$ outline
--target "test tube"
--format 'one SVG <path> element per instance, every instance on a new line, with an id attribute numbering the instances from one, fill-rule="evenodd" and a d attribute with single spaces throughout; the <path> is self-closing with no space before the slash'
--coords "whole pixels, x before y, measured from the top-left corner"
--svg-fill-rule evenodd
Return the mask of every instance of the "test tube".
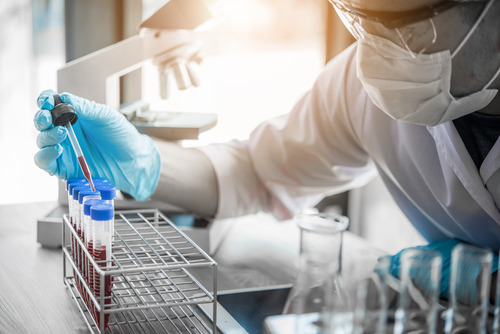
<path id="1" fill-rule="evenodd" d="M 93 227 L 93 249 L 94 257 L 101 268 L 112 268 L 112 237 L 114 233 L 114 210 L 112 205 L 106 204 L 91 205 L 90 211 Z M 102 312 L 105 304 L 111 304 L 111 276 L 94 273 L 94 290 L 96 296 L 100 302 L 101 312 L 96 312 L 96 322 L 98 327 L 106 329 L 108 325 L 109 318 L 109 314 L 104 315 Z"/>
<path id="2" fill-rule="evenodd" d="M 73 217 L 74 215 L 72 190 L 78 183 L 78 185 L 82 185 L 87 182 L 86 181 L 85 179 L 77 178 L 71 178 L 66 180 L 66 189 L 68 196 L 68 208 L 70 224 L 75 230 L 76 231 L 74 223 L 75 223 Z M 72 233 L 71 236 L 71 242 L 72 258 L 75 259 L 75 246 L 76 248 L 75 241 Z M 72 187 L 70 186 L 73 185 Z"/>
<path id="3" fill-rule="evenodd" d="M 101 192 L 101 195 L 102 199 L 106 201 L 106 203 L 112 205 L 114 208 L 114 200 L 116 197 L 116 187 L 108 183 L 103 183 L 96 185 L 96 189 Z"/>
<path id="4" fill-rule="evenodd" d="M 65 186 L 67 193 L 69 190 L 69 185 L 73 183 L 83 182 L 87 182 L 86 179 L 82 178 L 70 178 L 66 180 L 65 181 Z M 68 206 L 69 204 L 69 197 L 68 198 Z M 67 195 L 69 196 L 69 194 Z"/>
<path id="5" fill-rule="evenodd" d="M 84 210 L 83 206 L 86 201 L 92 199 L 101 199 L 99 191 L 85 190 L 79 191 L 78 197 L 80 220 L 82 227 L 82 241 L 87 249 L 87 243 L 88 235 L 91 233 L 89 229 L 88 225 L 85 225 L 84 216 Z M 88 286 L 88 273 L 86 265 L 88 261 L 86 254 L 83 248 L 80 251 L 82 262 L 82 274 Z M 88 297 L 85 289 L 83 289 L 83 293 L 86 299 Z"/>
<path id="6" fill-rule="evenodd" d="M 415 249 L 408 249 L 401 256 L 401 261 L 400 276 L 401 280 L 400 289 L 400 301 L 399 306 L 396 312 L 396 321 L 394 330 L 394 334 L 398 334 L 407 333 L 421 329 L 425 329 L 425 333 L 435 334 L 437 329 L 438 296 L 440 289 L 440 281 L 442 265 L 442 257 L 439 252 L 429 250 Z"/>
<path id="7" fill-rule="evenodd" d="M 71 143 L 79 164 L 84 175 L 91 187 L 91 189 L 95 191 L 95 188 L 92 179 L 90 170 L 86 161 L 75 134 L 72 126 L 77 122 L 78 116 L 75 111 L 72 105 L 62 102 L 59 95 L 57 94 L 53 95 L 54 101 L 54 108 L 51 110 L 52 122 L 54 126 L 64 126 L 66 129 L 68 134 L 68 138 Z"/>
<path id="8" fill-rule="evenodd" d="M 80 207 L 78 201 L 79 191 L 90 190 L 90 187 L 87 185 L 79 185 L 74 187 L 72 192 L 73 196 L 74 214 L 75 223 L 76 229 L 77 234 L 80 240 L 83 242 L 82 235 L 82 224 L 81 220 Z M 82 266 L 82 251 L 79 243 L 75 239 L 76 259 L 77 266 L 81 275 L 83 275 Z M 77 279 L 78 284 L 77 286 L 81 294 L 81 283 L 77 276 L 75 279 Z"/>
<path id="9" fill-rule="evenodd" d="M 72 189 L 77 186 L 88 185 L 88 182 L 84 179 L 75 179 L 71 181 L 66 183 L 66 189 L 68 193 L 68 206 L 70 218 L 70 222 L 73 226 L 74 223 L 73 218 L 73 198 Z"/>
<path id="10" fill-rule="evenodd" d="M 91 257 L 93 258 L 93 228 L 92 221 L 90 217 L 90 209 L 93 205 L 102 204 L 106 204 L 105 201 L 98 199 L 89 199 L 83 201 L 83 220 L 85 228 L 88 232 L 86 234 L 86 238 L 85 245 Z M 93 283 L 94 273 L 94 268 L 90 260 L 87 257 L 86 264 L 86 270 L 88 278 L 88 285 L 90 292 L 94 293 Z M 90 305 L 89 309 L 94 317 L 95 308 L 92 302 L 87 299 L 87 305 Z"/>
<path id="11" fill-rule="evenodd" d="M 458 332 L 463 328 L 469 328 L 471 332 L 481 334 L 487 334 L 486 323 L 488 310 L 491 274 L 491 269 L 493 258 L 493 254 L 489 250 L 465 244 L 459 244 L 453 248 L 451 259 L 451 267 L 449 291 L 450 297 L 450 305 L 446 313 L 445 333 L 449 334 Z"/>
<path id="12" fill-rule="evenodd" d="M 367 322 L 371 328 L 376 326 L 376 334 L 386 334 L 389 311 L 389 291 L 388 280 L 392 278 L 391 273 L 391 265 L 392 263 L 391 258 L 386 256 L 378 259 L 378 262 L 374 270 L 377 275 L 373 277 L 377 298 L 371 299 L 367 305 Z"/>

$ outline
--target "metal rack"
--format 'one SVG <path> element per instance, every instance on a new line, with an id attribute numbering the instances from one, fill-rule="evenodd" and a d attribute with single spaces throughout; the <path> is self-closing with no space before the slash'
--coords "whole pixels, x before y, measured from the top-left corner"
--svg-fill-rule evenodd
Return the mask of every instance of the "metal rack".
<path id="1" fill-rule="evenodd" d="M 217 273 L 217 263 L 212 259 L 160 212 L 156 210 L 115 211 L 112 263 L 111 267 L 100 267 L 104 261 L 94 261 L 71 224 L 67 215 L 64 216 L 63 233 L 63 271 L 64 281 L 77 305 L 91 333 L 176 333 L 216 333 Z M 64 236 L 67 227 L 93 265 L 96 274 L 100 275 L 101 291 L 104 291 L 105 277 L 111 276 L 112 284 L 111 297 L 96 297 L 89 288 L 71 255 L 71 247 Z M 209 292 L 187 269 L 195 267 L 211 267 L 213 272 L 213 293 Z M 212 324 L 196 312 L 197 304 L 214 303 Z M 95 320 L 84 299 L 100 312 L 100 321 Z M 77 277 L 68 275 L 66 266 L 68 261 Z M 110 314 L 108 328 L 104 330 L 104 318 L 105 314 Z M 81 290 L 88 298 L 83 298 L 77 287 L 76 281 L 80 281 Z"/>

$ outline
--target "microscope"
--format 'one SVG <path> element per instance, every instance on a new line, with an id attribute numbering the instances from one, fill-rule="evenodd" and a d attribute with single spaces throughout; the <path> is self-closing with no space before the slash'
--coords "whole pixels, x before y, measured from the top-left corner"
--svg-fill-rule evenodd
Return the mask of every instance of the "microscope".
<path id="1" fill-rule="evenodd" d="M 106 104 L 119 111 L 142 133 L 165 140 L 178 142 L 185 139 L 198 139 L 199 134 L 214 127 L 217 122 L 217 115 L 212 113 L 194 113 L 171 110 L 152 110 L 149 103 L 142 98 L 149 85 L 144 74 L 139 81 L 134 83 L 141 93 L 141 98 L 127 103 L 121 102 L 120 78 L 133 71 L 153 66 L 157 70 L 159 83 L 158 95 L 163 99 L 169 99 L 175 85 L 179 91 L 200 85 L 200 78 L 197 72 L 197 66 L 203 61 L 202 43 L 196 39 L 197 31 L 213 19 L 207 6 L 203 0 L 171 0 L 140 24 L 140 33 L 134 36 L 84 56 L 68 63 L 57 71 L 58 91 L 71 93 L 96 102 Z M 59 180 L 58 205 L 48 216 L 38 220 L 37 241 L 45 247 L 60 247 L 62 238 L 62 215 L 68 204 L 63 181 Z M 180 209 L 166 203 L 151 200 L 139 202 L 120 196 L 115 202 L 115 209 L 139 209 L 156 208 L 168 212 L 181 212 Z M 191 229 L 190 237 L 203 248 L 208 249 L 207 227 L 199 230 Z"/>

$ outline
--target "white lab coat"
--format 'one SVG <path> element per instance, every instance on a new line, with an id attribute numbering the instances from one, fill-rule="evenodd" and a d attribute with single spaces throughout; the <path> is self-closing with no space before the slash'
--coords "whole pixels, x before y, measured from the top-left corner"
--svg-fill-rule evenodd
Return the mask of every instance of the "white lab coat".
<path id="1" fill-rule="evenodd" d="M 431 128 L 393 120 L 372 103 L 356 75 L 356 43 L 330 62 L 313 87 L 295 106 L 289 114 L 270 119 L 256 128 L 247 141 L 232 141 L 228 143 L 211 145 L 200 148 L 210 159 L 217 175 L 219 186 L 219 218 L 255 213 L 260 210 L 271 212 L 280 219 L 288 218 L 303 208 L 315 204 L 325 196 L 341 192 L 365 184 L 378 172 L 397 204 L 416 228 L 430 242 L 453 237 L 498 251 L 500 247 L 500 214 L 497 207 L 500 203 L 500 140 L 496 143 L 478 171 L 451 121 Z"/>

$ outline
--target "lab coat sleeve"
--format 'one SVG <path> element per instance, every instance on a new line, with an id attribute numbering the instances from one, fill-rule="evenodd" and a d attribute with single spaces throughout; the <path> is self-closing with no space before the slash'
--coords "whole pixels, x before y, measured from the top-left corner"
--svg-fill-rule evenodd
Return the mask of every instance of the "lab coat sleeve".
<path id="1" fill-rule="evenodd" d="M 323 197 L 345 191 L 364 184 L 371 180 L 376 173 L 374 164 L 362 146 L 360 134 L 362 134 L 364 105 L 366 107 L 366 96 L 356 75 L 355 64 L 355 44 L 329 63 L 312 88 L 294 107 L 290 113 L 265 121 L 254 130 L 247 141 L 233 141 L 223 144 L 215 144 L 199 148 L 212 162 L 217 176 L 219 187 L 219 204 L 217 218 L 224 218 L 249 214 L 261 211 L 271 212 L 279 219 L 287 219 L 306 207 L 315 206 Z"/>

